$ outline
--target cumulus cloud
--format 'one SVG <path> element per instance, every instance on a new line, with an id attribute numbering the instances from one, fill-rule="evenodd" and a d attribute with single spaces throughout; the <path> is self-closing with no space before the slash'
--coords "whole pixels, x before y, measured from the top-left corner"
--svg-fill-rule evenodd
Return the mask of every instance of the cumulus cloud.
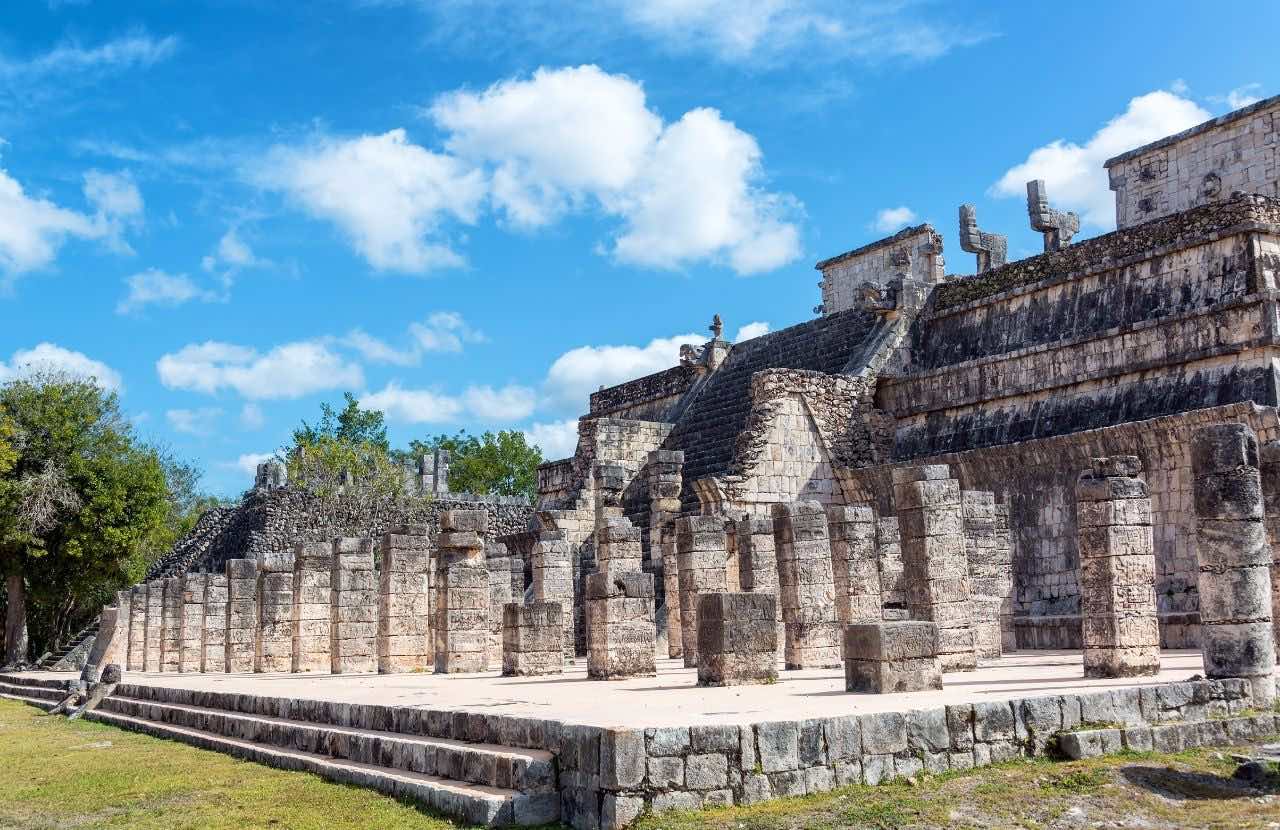
<path id="1" fill-rule="evenodd" d="M 260 406 L 252 402 L 247 402 L 242 407 L 239 419 L 242 427 L 247 430 L 257 430 L 262 428 L 265 424 L 265 416 Z"/>
<path id="2" fill-rule="evenodd" d="M 485 342 L 486 338 L 483 333 L 466 322 L 460 313 L 449 311 L 439 311 L 429 314 L 422 322 L 412 322 L 408 328 L 408 344 L 403 347 L 397 347 L 380 338 L 369 334 L 358 327 L 336 341 L 360 353 L 363 358 L 371 362 L 403 366 L 415 366 L 420 364 L 424 353 L 435 352 L 458 353 L 463 351 L 465 344 Z"/>
<path id="3" fill-rule="evenodd" d="M 735 344 L 736 343 L 762 336 L 770 332 L 770 327 L 769 322 L 757 321 L 752 322 L 740 327 L 734 339 Z"/>
<path id="4" fill-rule="evenodd" d="M 643 347 L 628 345 L 583 346 L 568 351 L 557 358 L 547 372 L 544 387 L 549 403 L 573 412 L 585 411 L 590 393 L 602 386 L 609 386 L 669 368 L 677 364 L 681 344 L 701 345 L 707 341 L 706 335 L 686 334 L 667 338 L 656 338 Z"/>
<path id="5" fill-rule="evenodd" d="M 149 305 L 175 307 L 194 300 L 209 302 L 219 299 L 216 293 L 202 288 L 185 274 L 170 274 L 158 269 L 152 268 L 128 277 L 124 280 L 129 292 L 116 306 L 117 314 L 127 314 L 141 310 Z"/>
<path id="6" fill-rule="evenodd" d="M 251 477 L 256 475 L 258 465 L 276 457 L 274 453 L 248 453 L 239 455 L 236 460 L 219 464 L 224 468 L 237 470 Z"/>
<path id="7" fill-rule="evenodd" d="M 793 198 L 763 189 L 762 154 L 756 140 L 710 108 L 694 109 L 669 125 L 648 107 L 642 85 L 625 76 L 609 74 L 595 66 L 537 70 L 531 78 L 502 81 L 479 93 L 461 91 L 442 96 L 429 108 L 429 116 L 447 133 L 446 146 L 453 154 L 485 167 L 489 172 L 492 202 L 515 224 L 533 227 L 550 223 L 568 211 L 594 206 L 623 223 L 610 251 L 619 261 L 659 268 L 678 268 L 696 261 L 720 261 L 742 274 L 773 269 L 799 256 L 799 231 L 791 219 L 799 210 Z"/>
<path id="8" fill-rule="evenodd" d="M 32 348 L 15 351 L 7 364 L 0 361 L 0 381 L 37 372 L 55 372 L 92 381 L 105 390 L 123 392 L 123 382 L 120 374 L 105 363 L 95 360 L 80 352 L 67 349 L 49 342 L 42 342 Z"/>
<path id="9" fill-rule="evenodd" d="M 883 233 L 892 233 L 916 220 L 917 214 L 911 208 L 903 206 L 892 208 L 886 208 L 878 211 L 871 226 L 875 231 Z"/>
<path id="10" fill-rule="evenodd" d="M 223 234 L 213 252 L 203 257 L 201 261 L 202 268 L 206 271 L 212 272 L 220 268 L 226 269 L 228 278 L 240 269 L 259 267 L 268 267 L 273 264 L 268 260 L 258 257 L 247 242 L 242 239 L 237 228 L 231 227 Z"/>
<path id="11" fill-rule="evenodd" d="M 444 226 L 449 219 L 474 224 L 485 192 L 484 174 L 449 155 L 433 152 L 410 142 L 402 128 L 379 135 L 366 135 L 351 139 L 319 138 L 304 147 L 275 147 L 253 176 L 262 185 L 283 192 L 315 217 L 332 222 L 346 234 L 358 252 L 376 269 L 420 273 L 435 268 L 461 265 L 462 257 L 453 250 Z"/>
<path id="12" fill-rule="evenodd" d="M 1208 120 L 1212 116 L 1194 102 L 1174 92 L 1158 90 L 1131 99 L 1125 111 L 1114 117 L 1082 145 L 1060 138 L 1032 151 L 1025 161 L 1009 169 L 988 191 L 993 197 L 1026 198 L 1026 181 L 1044 179 L 1053 206 L 1078 211 L 1084 223 L 1103 229 L 1114 228 L 1115 217 L 1114 199 L 1103 164 L 1108 158 Z"/>
<path id="13" fill-rule="evenodd" d="M 165 411 L 166 419 L 174 431 L 200 436 L 207 436 L 213 432 L 217 419 L 221 416 L 222 410 L 215 407 L 207 407 L 194 409 L 172 409 Z"/>
<path id="14" fill-rule="evenodd" d="M 533 389 L 513 384 L 497 389 L 487 385 L 473 386 L 464 391 L 463 401 L 469 413 L 481 420 L 494 421 L 515 421 L 522 420 L 533 413 L 536 403 L 536 395 Z"/>
<path id="15" fill-rule="evenodd" d="M 578 422 L 572 419 L 550 422 L 536 422 L 522 431 L 527 440 L 540 448 L 545 459 L 552 460 L 572 456 L 576 449 L 578 434 Z"/>
<path id="16" fill-rule="evenodd" d="M 84 175 L 83 195 L 94 211 L 87 213 L 62 207 L 47 199 L 28 195 L 22 185 L 4 169 L 0 167 L 0 271 L 10 277 L 51 265 L 60 246 L 69 238 L 103 240 L 117 250 L 128 251 L 122 236 L 125 229 L 138 225 L 143 209 L 142 197 L 129 176 L 91 170 Z"/>
<path id="17" fill-rule="evenodd" d="M 1263 99 L 1261 93 L 1263 88 L 1261 83 L 1254 82 L 1246 84 L 1231 90 L 1225 95 L 1219 96 L 1210 96 L 1208 100 L 1212 102 L 1225 105 L 1228 110 L 1234 110 L 1249 106 Z"/>
<path id="18" fill-rule="evenodd" d="M 406 389 L 393 380 L 379 391 L 362 395 L 359 402 L 363 408 L 381 410 L 389 420 L 404 423 L 438 423 L 455 421 L 463 410 L 462 402 L 456 398 L 436 391 L 421 389 Z"/>
<path id="19" fill-rule="evenodd" d="M 213 394 L 229 388 L 248 400 L 294 399 L 316 392 L 334 389 L 356 388 L 364 384 L 363 371 L 359 365 L 346 359 L 321 343 L 313 341 L 298 341 L 277 346 L 263 354 L 252 348 L 218 341 L 209 341 L 199 344 L 189 344 L 176 352 L 163 355 L 156 364 L 160 381 L 168 388 L 189 390 Z"/>

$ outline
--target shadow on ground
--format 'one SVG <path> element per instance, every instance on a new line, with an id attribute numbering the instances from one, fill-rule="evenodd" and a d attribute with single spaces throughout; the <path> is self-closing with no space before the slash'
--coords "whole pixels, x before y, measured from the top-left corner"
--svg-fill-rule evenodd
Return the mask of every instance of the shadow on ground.
<path id="1" fill-rule="evenodd" d="M 1190 800 L 1223 800 L 1280 794 L 1280 776 L 1273 771 L 1260 781 L 1247 781 L 1201 772 L 1185 771 L 1159 766 L 1133 765 L 1121 768 L 1119 772 L 1130 784 L 1164 798 L 1177 801 Z"/>

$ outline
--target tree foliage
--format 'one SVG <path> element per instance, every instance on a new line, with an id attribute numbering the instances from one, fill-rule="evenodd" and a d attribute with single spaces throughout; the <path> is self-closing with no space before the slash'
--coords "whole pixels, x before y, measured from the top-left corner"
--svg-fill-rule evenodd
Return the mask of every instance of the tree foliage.
<path id="1" fill-rule="evenodd" d="M 138 441 L 119 408 L 115 394 L 103 391 L 94 382 L 58 374 L 38 374 L 9 381 L 0 388 L 0 422 L 6 422 L 8 469 L 0 468 L 0 571 L 24 577 L 32 645 L 39 649 L 66 635 L 72 622 L 89 619 L 114 591 L 142 578 L 148 560 L 164 544 L 170 507 L 164 466 L 155 452 Z"/>
<path id="2" fill-rule="evenodd" d="M 479 436 L 469 435 L 463 429 L 453 435 L 441 434 L 425 441 L 413 440 L 406 455 L 414 458 L 433 453 L 437 449 L 447 450 L 450 454 L 449 487 L 451 491 L 462 491 L 483 494 L 536 497 L 537 479 L 537 468 L 543 460 L 540 448 L 529 443 L 522 432 L 515 430 L 488 431 Z"/>

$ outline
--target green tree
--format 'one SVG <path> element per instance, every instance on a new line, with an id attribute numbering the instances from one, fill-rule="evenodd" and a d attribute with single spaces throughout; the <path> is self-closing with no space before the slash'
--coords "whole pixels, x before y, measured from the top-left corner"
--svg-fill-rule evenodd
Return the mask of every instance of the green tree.
<path id="1" fill-rule="evenodd" d="M 477 437 L 461 431 L 453 435 L 441 434 L 425 441 L 413 440 L 403 456 L 413 458 L 431 454 L 438 449 L 448 450 L 451 457 L 448 482 L 450 491 L 513 496 L 520 495 L 535 499 L 537 486 L 537 468 L 543 461 L 541 450 L 528 442 L 524 434 L 516 430 L 503 430 L 496 432 L 486 432 Z"/>
<path id="2" fill-rule="evenodd" d="M 151 449 L 159 460 L 165 475 L 167 494 L 167 512 L 164 531 L 156 541 L 156 551 L 158 555 L 168 551 L 191 531 L 202 516 L 211 509 L 227 506 L 232 502 L 209 494 L 200 488 L 200 482 L 203 475 L 199 468 L 180 459 L 167 447 L 156 446 Z"/>
<path id="3" fill-rule="evenodd" d="M 0 565 L 6 577 L 5 664 L 29 659 L 28 631 L 35 646 L 50 646 L 68 633 L 72 621 L 85 620 L 116 590 L 139 579 L 163 535 L 167 510 L 167 487 L 163 466 L 155 453 L 137 441 L 113 394 L 105 392 L 92 382 L 59 374 L 39 374 L 13 380 L 0 387 L 0 419 L 10 423 L 12 462 L 0 475 Z"/>
<path id="4" fill-rule="evenodd" d="M 348 446 L 379 447 L 385 452 L 389 450 L 384 414 L 378 410 L 362 409 L 354 395 L 348 392 L 344 394 L 345 404 L 340 412 L 328 403 L 321 403 L 321 419 L 315 427 L 304 421 L 293 433 L 294 446 L 317 445 L 325 439 L 333 439 Z"/>

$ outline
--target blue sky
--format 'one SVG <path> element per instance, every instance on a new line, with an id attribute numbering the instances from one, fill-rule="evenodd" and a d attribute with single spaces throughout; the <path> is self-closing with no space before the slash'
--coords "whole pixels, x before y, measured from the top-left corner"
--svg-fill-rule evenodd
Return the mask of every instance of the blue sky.
<path id="1" fill-rule="evenodd" d="M 1009 234 L 1011 258 L 1039 252 L 1025 215 L 1023 182 L 1043 177 L 1056 204 L 1082 213 L 1085 236 L 1112 228 L 1103 159 L 1280 89 L 1274 42 L 1280 6 L 1260 3 L 1225 30 L 1219 9 L 1207 3 L 1076 4 L 675 0 L 539 3 L 320 0 L 311 3 L 8 0 L 0 27 L 0 378 L 40 365 L 90 373 L 116 389 L 143 434 L 204 467 L 206 487 L 231 496 L 250 484 L 253 461 L 281 446 L 296 423 L 348 390 L 387 412 L 394 442 L 459 429 L 524 428 L 555 458 L 572 452 L 573 422 L 591 389 L 673 365 L 681 337 L 703 338 L 712 313 L 721 313 L 731 337 L 808 320 L 819 298 L 812 263 L 920 220 L 944 232 L 949 273 L 972 273 L 974 260 L 957 247 L 956 205 L 975 202 L 982 229 Z"/>

